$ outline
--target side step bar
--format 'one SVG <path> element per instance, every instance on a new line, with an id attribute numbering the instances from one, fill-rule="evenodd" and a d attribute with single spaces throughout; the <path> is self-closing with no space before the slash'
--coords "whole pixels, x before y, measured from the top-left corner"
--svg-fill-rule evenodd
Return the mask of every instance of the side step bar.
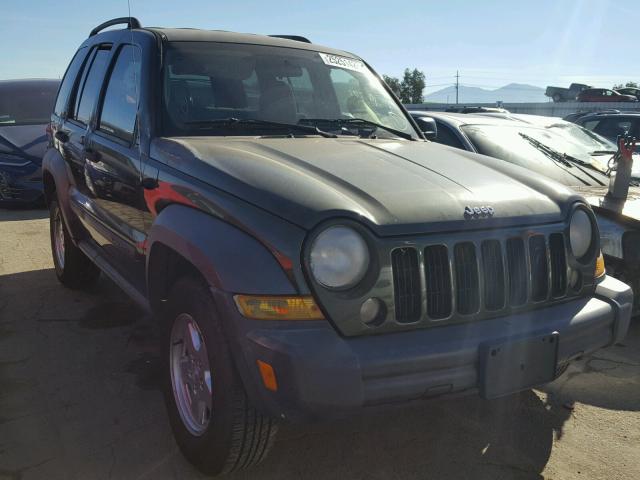
<path id="1" fill-rule="evenodd" d="M 147 313 L 151 314 L 151 308 L 146 297 L 139 292 L 139 290 L 115 269 L 111 266 L 91 243 L 90 241 L 83 240 L 78 242 L 78 246 L 82 251 L 88 257 L 119 287 L 140 307 Z"/>

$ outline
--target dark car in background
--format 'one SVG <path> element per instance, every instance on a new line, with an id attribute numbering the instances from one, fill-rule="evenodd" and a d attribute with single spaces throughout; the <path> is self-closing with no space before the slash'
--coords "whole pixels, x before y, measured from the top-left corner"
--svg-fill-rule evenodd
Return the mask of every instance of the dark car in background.
<path id="1" fill-rule="evenodd" d="M 59 80 L 51 79 L 0 80 L 0 204 L 34 203 L 42 199 L 43 189 L 41 175 L 42 157 L 47 146 L 46 128 L 48 124 L 59 85 Z"/>
<path id="2" fill-rule="evenodd" d="M 581 91 L 577 96 L 577 101 L 582 102 L 635 102 L 639 100 L 634 95 L 624 95 L 614 90 L 601 88 L 592 88 Z"/>
<path id="3" fill-rule="evenodd" d="M 640 113 L 622 112 L 599 112 L 581 116 L 573 121 L 577 124 L 601 136 L 606 138 L 612 142 L 616 142 L 618 136 L 629 134 L 640 139 Z"/>
<path id="4" fill-rule="evenodd" d="M 640 291 L 640 188 L 632 186 L 626 201 L 621 204 L 607 201 L 606 197 L 609 181 L 607 166 L 616 149 L 615 144 L 579 126 L 559 119 L 529 115 L 511 115 L 499 117 L 495 114 L 462 115 L 437 112 L 410 111 L 419 126 L 425 118 L 435 120 L 437 133 L 435 141 L 453 147 L 483 154 L 525 167 L 535 174 L 544 176 L 571 187 L 585 196 L 597 215 L 601 239 L 602 250 L 606 258 L 608 272 L 631 285 L 635 292 Z M 640 159 L 636 159 L 633 175 L 635 185 L 639 176 Z M 640 303 L 636 297 L 635 310 L 639 309 Z"/>

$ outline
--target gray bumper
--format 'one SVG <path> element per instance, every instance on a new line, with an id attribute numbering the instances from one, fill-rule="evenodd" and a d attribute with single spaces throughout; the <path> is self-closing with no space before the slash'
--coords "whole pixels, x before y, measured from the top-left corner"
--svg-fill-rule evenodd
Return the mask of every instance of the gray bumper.
<path id="1" fill-rule="evenodd" d="M 480 380 L 479 359 L 481 346 L 489 342 L 521 338 L 554 332 L 559 332 L 558 364 L 562 365 L 576 358 L 621 341 L 625 336 L 629 326 L 633 297 L 629 287 L 615 279 L 607 277 L 599 283 L 594 297 L 581 299 L 525 313 L 478 322 L 389 334 L 351 338 L 340 337 L 328 322 L 302 323 L 284 327 L 246 320 L 235 313 L 233 339 L 239 343 L 236 349 L 236 361 L 250 396 L 257 406 L 277 417 L 300 418 L 332 416 L 372 405 L 414 400 L 438 395 L 477 392 Z M 271 363 L 276 373 L 278 392 L 267 391 L 263 386 L 255 364 L 258 359 Z"/>

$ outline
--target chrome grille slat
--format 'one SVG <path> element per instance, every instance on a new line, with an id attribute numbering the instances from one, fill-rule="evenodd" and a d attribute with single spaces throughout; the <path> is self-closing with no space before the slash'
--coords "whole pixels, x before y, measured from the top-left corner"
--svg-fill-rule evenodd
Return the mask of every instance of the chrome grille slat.
<path id="1" fill-rule="evenodd" d="M 396 321 L 403 323 L 415 322 L 420 319 L 421 313 L 421 300 L 422 296 L 421 291 L 418 256 L 416 250 L 412 248 L 400 248 L 392 251 L 392 262 Z"/>
<path id="2" fill-rule="evenodd" d="M 549 245 L 551 265 L 551 293 L 552 297 L 558 297 L 562 296 L 566 293 L 567 283 L 567 272 L 565 248 L 564 237 L 561 233 L 552 233 L 549 238 Z"/>
<path id="3" fill-rule="evenodd" d="M 452 313 L 452 297 L 451 274 L 449 266 L 448 250 L 446 246 L 442 245 L 429 246 L 425 250 L 425 268 L 427 311 L 428 318 L 437 319 L 447 318 Z"/>
<path id="4" fill-rule="evenodd" d="M 545 237 L 542 235 L 537 235 L 529 237 L 529 256 L 530 266 L 531 288 L 531 301 L 538 302 L 546 299 L 548 294 L 548 263 Z"/>
<path id="5" fill-rule="evenodd" d="M 516 306 L 525 305 L 527 298 L 527 265 L 526 261 L 524 243 L 520 237 L 509 238 L 506 245 L 507 255 L 507 264 L 509 271 L 509 297 L 511 306 Z"/>
<path id="6" fill-rule="evenodd" d="M 482 243 L 481 249 L 482 251 L 482 267 L 484 278 L 484 293 L 485 309 L 492 311 L 502 309 L 505 305 L 505 281 L 501 246 L 499 240 L 487 240 Z"/>
<path id="7" fill-rule="evenodd" d="M 456 278 L 456 288 L 457 310 L 460 314 L 467 315 L 477 312 L 479 309 L 479 303 L 480 302 L 478 272 L 475 245 L 470 242 L 463 242 L 455 245 L 454 250 L 454 254 Z"/>

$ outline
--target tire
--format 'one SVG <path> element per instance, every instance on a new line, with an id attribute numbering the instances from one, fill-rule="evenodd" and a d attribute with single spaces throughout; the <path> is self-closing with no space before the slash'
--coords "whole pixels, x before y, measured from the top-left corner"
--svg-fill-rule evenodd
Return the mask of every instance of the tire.
<path id="1" fill-rule="evenodd" d="M 52 200 L 49 205 L 50 221 L 50 237 L 53 261 L 56 275 L 59 281 L 65 286 L 69 288 L 83 290 L 92 287 L 96 282 L 100 275 L 100 270 L 73 242 L 69 233 L 62 214 L 56 200 Z"/>
<path id="2" fill-rule="evenodd" d="M 234 365 L 229 346 L 225 338 L 212 296 L 204 282 L 192 277 L 183 277 L 176 282 L 170 292 L 167 307 L 162 316 L 162 347 L 164 395 L 170 422 L 178 445 L 186 458 L 202 472 L 208 475 L 218 475 L 253 466 L 264 459 L 272 446 L 278 428 L 275 420 L 262 414 L 252 407 Z M 194 413 L 194 403 L 203 407 Z"/>

